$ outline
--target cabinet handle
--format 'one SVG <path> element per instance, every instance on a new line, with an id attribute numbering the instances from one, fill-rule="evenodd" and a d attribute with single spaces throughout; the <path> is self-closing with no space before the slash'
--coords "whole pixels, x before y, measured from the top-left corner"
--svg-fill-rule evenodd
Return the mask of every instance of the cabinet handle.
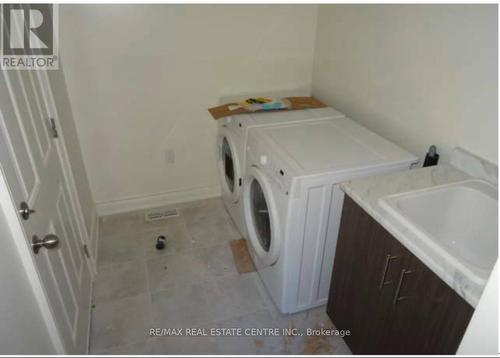
<path id="1" fill-rule="evenodd" d="M 391 260 L 393 260 L 397 258 L 397 256 L 392 256 L 391 254 L 387 254 L 384 266 L 382 273 L 382 275 L 379 286 L 379 289 L 382 289 L 384 285 L 390 284 L 393 281 L 387 281 L 385 280 L 389 266 Z"/>
<path id="2" fill-rule="evenodd" d="M 406 296 L 402 296 L 400 297 L 399 295 L 404 278 L 407 274 L 410 274 L 414 272 L 415 271 L 403 269 L 401 272 L 396 290 L 394 296 L 393 301 L 393 305 L 396 305 L 397 303 L 398 302 L 407 298 L 409 298 Z"/>

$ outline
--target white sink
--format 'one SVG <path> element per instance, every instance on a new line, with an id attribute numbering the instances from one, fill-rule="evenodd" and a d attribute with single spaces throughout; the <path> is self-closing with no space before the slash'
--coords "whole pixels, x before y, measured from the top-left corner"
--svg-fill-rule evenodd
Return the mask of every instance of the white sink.
<path id="1" fill-rule="evenodd" d="M 497 189 L 485 181 L 473 179 L 424 189 L 387 196 L 380 199 L 379 204 L 393 216 L 399 222 L 413 232 L 430 249 L 443 260 L 474 282 L 480 285 L 484 285 L 497 258 L 498 246 L 498 206 Z"/>

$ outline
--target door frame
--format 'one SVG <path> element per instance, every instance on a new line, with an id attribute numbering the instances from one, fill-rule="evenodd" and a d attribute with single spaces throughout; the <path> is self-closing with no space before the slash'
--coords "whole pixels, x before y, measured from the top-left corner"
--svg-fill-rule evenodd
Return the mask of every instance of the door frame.
<path id="1" fill-rule="evenodd" d="M 20 221 L 18 213 L 9 190 L 8 184 L 4 175 L 2 166 L 0 162 L 0 215 L 4 215 L 21 260 L 23 266 L 33 291 L 34 296 L 38 304 L 41 313 L 46 325 L 50 337 L 57 354 L 67 354 L 61 337 L 54 319 L 49 300 L 46 294 L 37 269 L 30 252 L 29 248 L 26 244 L 26 234 Z"/>

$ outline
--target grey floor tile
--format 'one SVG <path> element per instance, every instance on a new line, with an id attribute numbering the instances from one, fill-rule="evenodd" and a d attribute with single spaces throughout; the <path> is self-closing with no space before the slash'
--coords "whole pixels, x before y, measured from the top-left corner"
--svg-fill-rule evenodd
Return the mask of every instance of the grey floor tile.
<path id="1" fill-rule="evenodd" d="M 143 341 L 149 337 L 148 331 L 151 326 L 151 309 L 150 300 L 147 294 L 140 295 L 106 303 L 97 304 L 92 313 L 91 344 L 91 352 L 95 352 L 105 350 L 113 347 L 122 346 Z"/>
<path id="2" fill-rule="evenodd" d="M 189 217 L 198 216 L 208 212 L 220 212 L 225 210 L 223 202 L 221 197 L 216 197 L 200 200 L 183 203 L 178 204 L 177 206 L 181 214 L 189 218 Z"/>
<path id="3" fill-rule="evenodd" d="M 229 242 L 231 240 L 235 240 L 241 238 L 241 236 L 235 228 L 229 218 L 210 216 L 197 219 L 187 223 L 187 227 L 192 239 L 193 247 L 209 247 L 215 245 Z"/>
<path id="4" fill-rule="evenodd" d="M 165 290 L 154 292 L 152 296 L 153 314 L 153 321 L 161 327 L 181 328 L 197 326 L 222 320 L 256 311 L 264 307 L 264 303 L 255 287 L 254 276 L 231 275 L 205 281 L 198 284 L 184 285 L 180 284 L 172 286 Z"/>
<path id="5" fill-rule="evenodd" d="M 298 328 L 302 330 L 309 328 L 334 328 L 333 324 L 330 319 L 326 313 L 326 306 L 320 306 L 312 309 L 292 314 L 283 314 L 278 311 L 277 308 L 270 310 L 278 326 L 284 328 L 289 327 L 293 327 Z"/>
<path id="6" fill-rule="evenodd" d="M 334 328 L 333 324 L 327 315 L 325 306 L 321 306 L 313 309 L 292 314 L 284 314 L 273 312 L 272 314 L 275 320 L 276 326 L 281 328 L 296 329 L 304 335 L 302 336 L 295 336 L 283 337 L 282 354 L 297 354 L 316 355 L 321 354 L 325 355 L 336 354 L 349 354 L 349 350 L 342 338 L 333 336 L 325 336 L 307 335 L 307 329 L 319 329 L 323 328 L 330 329 Z"/>
<path id="7" fill-rule="evenodd" d="M 158 349 L 158 354 L 167 355 L 212 355 L 221 354 L 218 350 L 218 346 L 215 338 L 211 337 L 202 337 L 198 336 L 196 337 L 166 337 L 162 339 Z"/>
<path id="8" fill-rule="evenodd" d="M 92 313 L 91 340 L 91 353 L 102 354 L 137 354 L 141 355 L 162 354 L 251 354 L 351 354 L 344 340 L 338 337 L 294 336 L 254 336 L 235 337 L 215 336 L 151 337 L 148 330 L 152 328 L 205 328 L 207 332 L 212 328 L 293 328 L 303 332 L 308 328 L 332 328 L 333 325 L 326 314 L 324 306 L 297 314 L 285 315 L 278 311 L 257 273 L 238 275 L 228 241 L 241 238 L 224 208 L 221 197 L 174 205 L 180 214 L 176 217 L 147 223 L 144 216 L 146 210 L 104 217 L 100 220 L 99 268 L 94 287 L 94 301 L 96 305 Z M 155 247 L 157 235 L 167 235 L 167 247 L 159 252 Z"/>
<path id="9" fill-rule="evenodd" d="M 147 258 L 154 258 L 169 254 L 184 252 L 192 248 L 192 239 L 188 233 L 186 225 L 182 217 L 171 218 L 164 221 L 164 227 L 147 230 L 141 233 L 142 242 L 144 251 Z M 156 240 L 159 235 L 162 235 L 166 237 L 166 247 L 162 250 L 156 250 Z"/>
<path id="10" fill-rule="evenodd" d="M 99 233 L 100 237 L 122 236 L 130 233 L 134 225 L 138 219 L 136 211 L 131 213 L 119 214 L 101 217 L 99 224 Z"/>
<path id="11" fill-rule="evenodd" d="M 217 342 L 215 337 L 210 335 L 210 331 L 214 326 L 214 324 L 208 323 L 204 324 L 201 323 L 195 324 L 189 328 L 198 330 L 196 335 L 190 334 L 188 336 L 184 330 L 183 336 L 174 336 L 158 337 L 159 342 L 159 354 L 178 355 L 211 355 L 220 354 Z M 205 336 L 202 334 L 208 334 Z"/>
<path id="12" fill-rule="evenodd" d="M 301 319 L 297 321 L 297 326 L 304 328 L 308 327 L 323 328 L 333 328 L 334 326 L 331 320 L 326 312 L 326 304 L 306 311 L 298 314 Z"/>
<path id="13" fill-rule="evenodd" d="M 242 336 L 221 336 L 216 339 L 218 352 L 229 355 L 242 354 L 254 355 L 255 354 L 276 354 L 280 352 L 280 348 L 282 336 L 262 335 L 256 330 L 266 328 L 271 329 L 276 327 L 271 315 L 266 309 L 249 314 L 235 317 L 223 321 L 217 322 L 216 327 L 224 329 L 241 328 Z"/>
<path id="14" fill-rule="evenodd" d="M 145 262 L 142 259 L 129 262 L 102 267 L 99 271 L 94 282 L 94 303 L 101 303 L 121 299 L 127 297 L 134 296 L 147 291 L 147 286 Z"/>
<path id="15" fill-rule="evenodd" d="M 135 260 L 144 257 L 144 252 L 140 236 L 136 234 L 127 234 L 122 236 L 102 236 L 99 238 L 98 261 L 98 267 L 100 268 L 109 265 L 127 262 Z"/>
<path id="16" fill-rule="evenodd" d="M 207 276 L 216 277 L 233 274 L 237 274 L 237 271 L 231 249 L 229 243 L 224 243 L 204 248 L 200 248 L 193 250 L 193 254 L 198 257 L 199 257 L 203 264 Z"/>
<path id="17" fill-rule="evenodd" d="M 93 352 L 92 354 L 101 355 L 157 355 L 162 354 L 162 347 L 160 343 L 159 339 L 147 339 L 140 342 L 128 344 L 117 346 L 107 349 L 100 351 Z"/>
<path id="18" fill-rule="evenodd" d="M 191 252 L 185 252 L 187 253 L 172 254 L 146 260 L 147 273 L 150 287 L 152 292 L 160 290 L 168 289 L 176 285 L 188 285 L 202 282 L 206 276 L 206 272 L 204 264 L 201 259 Z"/>
<path id="19" fill-rule="evenodd" d="M 242 275 L 238 274 L 233 275 L 229 275 L 206 281 L 204 285 L 206 290 L 206 295 L 209 305 L 209 309 L 206 313 L 210 315 L 210 321 L 216 321 L 225 319 L 254 312 L 258 310 L 266 308 L 265 303 L 259 292 L 256 284 L 257 276 L 251 273 Z"/>
<path id="20" fill-rule="evenodd" d="M 304 355 L 325 355 L 344 354 L 348 354 L 345 349 L 347 347 L 341 338 L 325 336 L 303 336 L 301 337 L 289 337 L 286 347 L 285 354 Z"/>
<path id="21" fill-rule="evenodd" d="M 168 289 L 152 293 L 152 319 L 154 327 L 161 328 L 193 328 L 209 320 L 207 299 L 204 294 L 204 290 L 202 284 L 193 284 L 189 285 L 179 285 L 171 287 Z"/>
<path id="22" fill-rule="evenodd" d="M 228 215 L 220 198 L 210 199 L 198 202 L 198 205 L 187 206 L 180 209 L 186 223 L 188 231 L 193 241 L 193 247 L 207 247 L 218 244 L 227 242 L 234 239 L 240 239 L 240 235 Z"/>

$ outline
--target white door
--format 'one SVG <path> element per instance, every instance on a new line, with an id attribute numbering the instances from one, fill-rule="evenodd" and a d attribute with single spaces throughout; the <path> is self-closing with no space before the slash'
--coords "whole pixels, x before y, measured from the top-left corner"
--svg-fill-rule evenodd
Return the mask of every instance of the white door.
<path id="1" fill-rule="evenodd" d="M 47 87 L 35 71 L 2 71 L 0 82 L 0 165 L 9 187 L 13 203 L 19 210 L 22 202 L 35 211 L 23 218 L 20 212 L 19 219 L 24 229 L 26 244 L 37 269 L 40 280 L 50 305 L 49 309 L 57 327 L 59 335 L 68 354 L 87 353 L 90 301 L 91 276 L 83 248 L 84 238 L 78 222 L 78 213 L 75 209 L 74 198 L 64 174 L 60 147 L 55 142 L 63 139 L 54 137 L 51 125 L 51 117 L 56 115 L 47 103 Z M 46 245 L 39 247 L 37 254 L 32 242 L 46 239 Z M 50 248 L 50 241 L 58 241 L 57 247 Z"/>

